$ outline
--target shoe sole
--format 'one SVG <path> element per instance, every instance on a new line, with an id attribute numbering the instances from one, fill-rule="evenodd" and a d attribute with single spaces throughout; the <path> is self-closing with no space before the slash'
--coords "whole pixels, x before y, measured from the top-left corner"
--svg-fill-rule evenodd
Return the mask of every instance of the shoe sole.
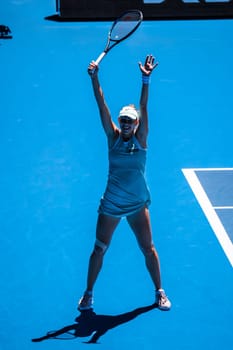
<path id="1" fill-rule="evenodd" d="M 85 307 L 78 306 L 77 308 L 79 311 L 83 311 L 93 309 L 93 306 L 89 306 Z"/>
<path id="2" fill-rule="evenodd" d="M 161 311 L 170 311 L 171 308 L 163 308 L 159 307 L 157 308 Z"/>

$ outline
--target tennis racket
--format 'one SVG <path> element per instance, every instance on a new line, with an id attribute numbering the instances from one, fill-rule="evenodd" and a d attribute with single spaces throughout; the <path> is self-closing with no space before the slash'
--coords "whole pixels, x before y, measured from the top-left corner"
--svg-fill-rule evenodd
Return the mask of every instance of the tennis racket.
<path id="1" fill-rule="evenodd" d="M 114 21 L 110 30 L 108 34 L 107 42 L 106 46 L 104 50 L 95 61 L 96 64 L 99 64 L 106 54 L 115 46 L 127 38 L 134 32 L 135 32 L 141 23 L 143 19 L 143 15 L 141 11 L 137 10 L 130 10 L 124 13 Z"/>

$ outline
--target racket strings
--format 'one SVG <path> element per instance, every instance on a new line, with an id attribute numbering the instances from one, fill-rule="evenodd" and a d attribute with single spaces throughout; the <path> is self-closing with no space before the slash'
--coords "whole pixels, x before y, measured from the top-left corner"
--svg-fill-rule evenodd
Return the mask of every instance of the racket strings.
<path id="1" fill-rule="evenodd" d="M 127 14 L 124 16 L 123 16 L 117 21 L 116 22 L 112 29 L 111 33 L 110 38 L 112 41 L 117 41 L 121 40 L 126 37 L 132 32 L 134 31 L 139 24 L 141 20 L 140 16 L 136 13 L 134 14 Z"/>

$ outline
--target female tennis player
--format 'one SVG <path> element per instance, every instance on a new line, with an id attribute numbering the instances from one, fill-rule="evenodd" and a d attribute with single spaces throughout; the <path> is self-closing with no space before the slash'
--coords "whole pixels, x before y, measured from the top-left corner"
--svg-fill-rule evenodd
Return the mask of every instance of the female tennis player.
<path id="1" fill-rule="evenodd" d="M 139 113 L 133 105 L 126 106 L 121 109 L 118 116 L 119 128 L 114 122 L 111 117 L 110 112 L 104 98 L 103 91 L 99 83 L 98 74 L 99 67 L 93 60 L 88 67 L 88 72 L 91 78 L 94 93 L 99 110 L 103 128 L 107 137 L 109 157 L 109 170 L 107 186 L 103 196 L 100 202 L 96 231 L 96 238 L 93 251 L 90 257 L 89 264 L 86 289 L 77 307 L 80 311 L 89 309 L 93 307 L 93 288 L 102 266 L 104 255 L 110 244 L 113 233 L 120 221 L 122 217 L 126 217 L 128 223 L 135 235 L 139 246 L 145 257 L 145 263 L 155 288 L 155 302 L 160 310 L 168 310 L 172 307 L 170 302 L 161 286 L 160 267 L 158 255 L 153 245 L 149 211 L 150 199 L 150 195 L 144 174 L 145 170 L 147 147 L 148 125 L 148 116 L 147 107 L 150 76 L 157 65 L 157 63 L 152 55 L 148 55 L 145 60 L 145 64 L 139 63 L 139 67 L 142 74 L 142 87 L 140 101 L 140 109 Z"/>

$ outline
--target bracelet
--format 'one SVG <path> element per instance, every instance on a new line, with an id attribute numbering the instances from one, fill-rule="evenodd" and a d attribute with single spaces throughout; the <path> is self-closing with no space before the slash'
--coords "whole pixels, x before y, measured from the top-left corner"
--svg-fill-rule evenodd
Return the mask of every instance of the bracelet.
<path id="1" fill-rule="evenodd" d="M 145 83 L 147 86 L 150 82 L 150 76 L 148 75 L 142 75 L 142 81 L 144 85 Z"/>

